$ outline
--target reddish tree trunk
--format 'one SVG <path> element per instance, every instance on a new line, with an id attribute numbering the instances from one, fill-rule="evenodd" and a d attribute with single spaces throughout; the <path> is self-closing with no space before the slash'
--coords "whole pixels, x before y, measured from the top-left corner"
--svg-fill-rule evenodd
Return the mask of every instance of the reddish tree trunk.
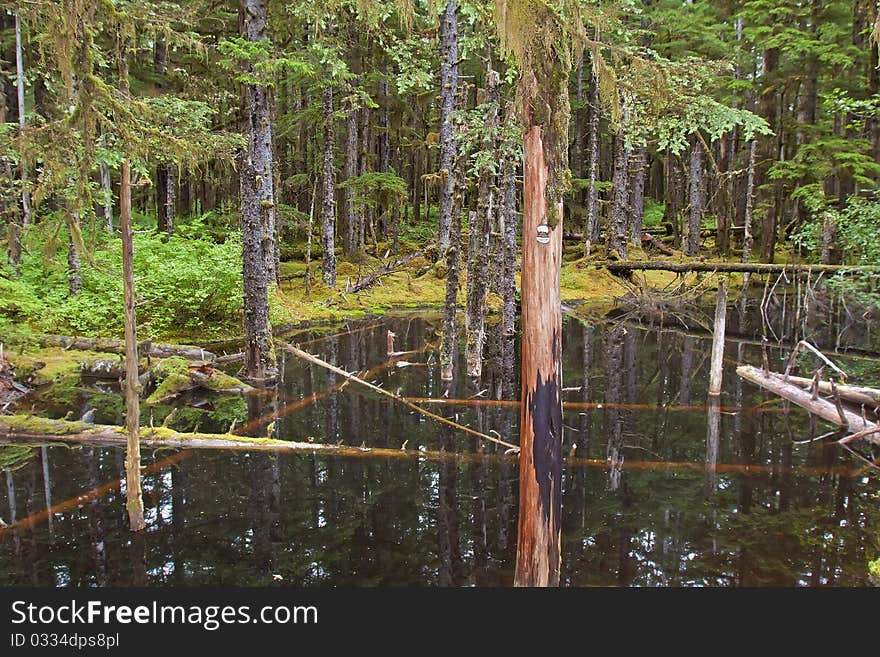
<path id="1" fill-rule="evenodd" d="M 520 458 L 520 502 L 515 586 L 556 586 L 559 581 L 561 558 L 561 476 L 562 410 L 561 399 L 562 377 L 561 358 L 562 348 L 560 292 L 559 288 L 562 247 L 562 203 L 557 208 L 558 224 L 550 228 L 547 242 L 538 241 L 539 227 L 546 221 L 547 205 L 545 193 L 549 172 L 545 159 L 541 125 L 528 125 L 524 132 L 524 202 L 523 225 L 522 312 L 523 317 Z"/>

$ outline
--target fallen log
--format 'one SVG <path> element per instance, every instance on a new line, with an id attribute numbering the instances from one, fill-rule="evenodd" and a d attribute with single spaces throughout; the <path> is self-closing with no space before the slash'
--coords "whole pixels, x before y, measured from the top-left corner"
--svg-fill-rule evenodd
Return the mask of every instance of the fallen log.
<path id="1" fill-rule="evenodd" d="M 648 246 L 657 250 L 665 255 L 674 255 L 674 251 L 659 240 L 649 233 L 643 232 L 641 236 L 642 247 Z"/>
<path id="2" fill-rule="evenodd" d="M 834 394 L 834 390 L 840 395 L 841 399 L 871 408 L 880 407 L 880 390 L 872 388 L 842 384 L 835 384 L 832 391 L 832 383 L 825 381 L 819 381 L 817 384 L 818 391 L 824 394 Z M 813 385 L 813 379 L 809 378 L 790 375 L 787 378 L 784 374 L 776 373 L 772 374 L 797 385 L 802 388 L 811 389 Z"/>
<path id="3" fill-rule="evenodd" d="M 854 412 L 841 408 L 832 402 L 822 398 L 813 399 L 810 393 L 795 385 L 784 381 L 783 375 L 770 372 L 766 373 L 761 369 L 748 365 L 744 365 L 737 368 L 737 374 L 749 381 L 797 405 L 831 423 L 843 427 L 852 432 L 860 432 L 875 429 L 878 425 L 867 420 Z M 880 438 L 875 434 L 866 434 L 865 439 L 880 445 Z"/>
<path id="4" fill-rule="evenodd" d="M 880 266 L 863 265 L 789 264 L 748 263 L 712 262 L 682 262 L 660 261 L 596 261 L 589 263 L 593 266 L 606 268 L 613 273 L 620 272 L 642 270 L 659 270 L 680 273 L 703 272 L 750 273 L 767 274 L 854 271 L 880 271 Z"/>
<path id="5" fill-rule="evenodd" d="M 399 258 L 379 268 L 364 278 L 359 277 L 354 283 L 351 283 L 344 289 L 343 294 L 352 294 L 362 291 L 371 287 L 382 277 L 392 273 L 404 265 L 414 260 L 423 255 L 422 251 L 418 251 Z"/>
<path id="6" fill-rule="evenodd" d="M 362 447 L 236 436 L 231 434 L 181 433 L 165 428 L 142 427 L 142 445 L 158 448 L 202 449 L 302 453 L 359 458 L 385 458 L 399 460 L 420 460 L 446 462 L 518 462 L 518 455 L 506 453 L 464 452 Z M 33 416 L 0 416 L 0 443 L 50 442 L 97 445 L 124 446 L 126 435 L 123 427 L 46 419 Z M 614 467 L 637 470 L 678 470 L 702 473 L 705 469 L 705 463 L 682 461 L 643 461 L 631 460 L 617 461 L 580 457 L 570 453 L 563 460 L 570 466 L 609 468 Z M 850 469 L 845 466 L 810 466 L 750 464 L 716 464 L 716 472 L 750 475 L 764 475 L 768 473 L 789 472 L 808 474 L 850 474 Z M 145 471 L 156 470 L 155 465 L 146 467 Z"/>
<path id="7" fill-rule="evenodd" d="M 146 404 L 159 404 L 169 401 L 183 392 L 198 388 L 202 388 L 216 392 L 230 394 L 244 394 L 252 391 L 253 387 L 206 364 L 195 364 L 191 363 L 187 366 L 181 367 L 179 361 L 170 363 L 162 372 L 162 366 L 155 368 L 161 370 L 155 373 L 161 380 L 156 389 L 146 400 Z"/>
<path id="8" fill-rule="evenodd" d="M 121 354 L 125 354 L 125 345 L 123 340 L 106 338 L 91 338 L 71 336 L 51 335 L 45 335 L 35 339 L 40 347 L 58 347 L 67 349 Z M 156 358 L 167 358 L 173 356 L 181 357 L 190 360 L 210 361 L 216 359 L 214 354 L 197 346 L 156 343 L 145 341 L 138 345 L 138 353 L 143 356 L 148 356 Z"/>

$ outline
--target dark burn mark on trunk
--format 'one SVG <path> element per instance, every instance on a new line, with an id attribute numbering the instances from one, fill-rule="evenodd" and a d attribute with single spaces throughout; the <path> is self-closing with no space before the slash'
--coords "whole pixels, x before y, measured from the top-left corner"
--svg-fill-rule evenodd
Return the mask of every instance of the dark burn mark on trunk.
<path id="1" fill-rule="evenodd" d="M 532 419 L 533 439 L 533 462 L 545 521 L 549 521 L 551 509 L 555 509 L 555 523 L 558 527 L 562 499 L 561 494 L 561 483 L 562 463 L 561 456 L 563 429 L 562 424 L 561 383 L 556 376 L 554 367 L 554 374 L 544 382 L 539 374 L 534 390 L 529 399 Z M 553 345 L 554 363 L 559 363 L 561 346 L 559 333 L 554 332 Z M 551 531 L 556 532 L 555 526 Z"/>

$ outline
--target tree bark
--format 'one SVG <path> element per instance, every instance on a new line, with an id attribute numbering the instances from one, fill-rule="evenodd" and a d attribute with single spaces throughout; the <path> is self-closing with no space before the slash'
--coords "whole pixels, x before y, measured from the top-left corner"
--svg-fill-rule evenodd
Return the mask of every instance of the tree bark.
<path id="1" fill-rule="evenodd" d="M 494 211 L 494 177 L 490 167 L 484 167 L 479 173 L 478 194 L 478 211 L 472 214 L 468 260 L 466 324 L 466 364 L 468 375 L 472 377 L 480 377 L 482 370 L 482 357 L 485 340 L 485 301 L 488 285 L 489 246 L 492 218 Z M 496 154 L 496 147 L 493 135 L 497 127 L 500 79 L 498 73 L 490 68 L 487 74 L 487 114 L 485 126 L 486 133 L 482 146 L 483 152 Z"/>
<path id="2" fill-rule="evenodd" d="M 127 444 L 125 465 L 126 473 L 126 503 L 131 531 L 141 532 L 145 527 L 141 481 L 141 461 L 139 437 L 140 408 L 139 403 L 138 356 L 135 288 L 133 266 L 133 249 L 131 215 L 131 194 L 130 161 L 126 156 L 121 165 L 120 176 L 120 229 L 122 248 L 124 299 L 125 348 L 125 387 Z M 118 46 L 120 89 L 124 98 L 129 95 L 128 66 L 128 44 L 125 37 L 119 37 Z"/>
<path id="3" fill-rule="evenodd" d="M 506 153 L 502 165 L 501 197 L 499 207 L 499 225 L 502 236 L 502 253 L 499 286 L 500 295 L 503 299 L 502 316 L 502 331 L 505 336 L 512 336 L 515 332 L 516 303 L 515 294 L 515 277 L 517 253 L 516 235 L 517 231 L 517 197 L 516 174 L 517 163 L 512 145 L 508 144 L 505 149 Z M 508 107 L 506 121 L 513 121 L 513 108 Z"/>
<path id="4" fill-rule="evenodd" d="M 161 163 L 157 166 L 156 175 L 157 215 L 157 229 L 172 236 L 174 228 L 175 200 L 175 184 L 173 168 L 168 163 Z M 154 70 L 158 78 L 158 85 L 162 90 L 166 85 L 167 57 L 167 44 L 164 38 L 157 36 L 154 47 Z"/>
<path id="5" fill-rule="evenodd" d="M 562 202 L 554 210 L 559 220 L 546 237 L 538 228 L 546 226 L 547 206 L 546 189 L 550 172 L 545 156 L 542 126 L 534 122 L 527 100 L 524 114 L 527 118 L 523 136 L 525 164 L 524 173 L 522 300 L 522 374 L 520 436 L 520 501 L 515 586 L 556 586 L 559 581 L 561 562 L 561 449 L 563 436 L 561 391 L 562 387 L 562 327 L 560 291 L 560 273 L 562 250 Z"/>
<path id="6" fill-rule="evenodd" d="M 20 12 L 15 11 L 16 66 L 17 88 L 18 119 L 20 132 L 23 133 L 26 125 L 25 86 L 25 77 L 23 59 L 23 49 Z M 20 165 L 20 178 L 22 186 L 21 198 L 22 204 L 22 226 L 26 228 L 32 221 L 32 216 L 30 197 L 28 186 L 28 170 L 27 161 L 22 153 L 19 157 Z"/>
<path id="7" fill-rule="evenodd" d="M 457 299 L 459 284 L 459 271 L 461 260 L 461 220 L 463 192 L 457 183 L 454 190 L 452 209 L 452 221 L 449 234 L 449 244 L 444 255 L 447 266 L 443 327 L 440 355 L 441 381 L 451 381 L 454 377 L 454 372 L 457 356 L 456 333 L 457 329 L 456 324 Z M 456 157 L 454 165 L 456 169 L 461 166 L 460 157 Z"/>
<path id="8" fill-rule="evenodd" d="M 452 119 L 458 90 L 458 0 L 448 0 L 442 16 L 441 67 L 440 149 L 439 223 L 438 230 L 438 258 L 443 257 L 450 242 L 450 228 L 452 220 L 452 208 L 455 183 L 454 162 L 457 149 L 457 141 L 453 127 Z"/>
<path id="9" fill-rule="evenodd" d="M 647 163 L 646 147 L 642 145 L 636 148 L 631 159 L 631 200 L 630 204 L 632 213 L 631 228 L 632 241 L 637 245 L 641 245 L 644 212 L 645 186 Z"/>
<path id="10" fill-rule="evenodd" d="M 347 181 L 351 181 L 357 176 L 358 114 L 357 109 L 352 101 L 348 108 L 346 120 L 346 141 L 344 167 L 344 174 Z M 357 228 L 357 213 L 354 203 L 354 191 L 351 186 L 347 186 L 344 193 L 345 205 L 345 223 L 343 229 L 343 251 L 346 256 L 353 256 L 358 251 Z"/>
<path id="11" fill-rule="evenodd" d="M 322 161 L 323 180 L 322 191 L 322 247 L 323 251 L 322 270 L 323 282 L 330 287 L 334 287 L 336 283 L 335 241 L 334 236 L 335 202 L 335 175 L 333 162 L 335 129 L 333 111 L 333 90 L 331 85 L 327 84 L 324 88 L 322 94 L 322 118 L 324 139 Z"/>
<path id="12" fill-rule="evenodd" d="M 611 224 L 608 237 L 606 255 L 609 259 L 616 258 L 627 260 L 627 227 L 630 211 L 629 170 L 630 149 L 626 145 L 625 135 L 622 129 L 616 133 L 614 143 L 614 159 L 612 184 L 613 188 L 611 216 Z M 623 111 L 626 117 L 626 107 Z"/>
<path id="13" fill-rule="evenodd" d="M 589 257 L 591 245 L 598 244 L 600 239 L 598 191 L 600 150 L 601 146 L 599 112 L 599 93 L 596 68 L 594 62 L 588 88 L 587 101 L 588 105 L 587 138 L 587 176 L 589 180 L 586 198 L 585 255 Z"/>
<path id="14" fill-rule="evenodd" d="M 705 174 L 703 143 L 696 134 L 691 140 L 689 181 L 690 207 L 687 232 L 685 244 L 685 255 L 692 257 L 698 255 L 700 248 L 700 231 L 705 205 L 704 178 Z"/>
<path id="15" fill-rule="evenodd" d="M 271 341 L 271 329 L 269 323 L 268 295 L 270 283 L 275 280 L 273 247 L 274 223 L 274 206 L 271 141 L 271 127 L 268 88 L 254 84 L 245 87 L 245 116 L 248 145 L 242 156 L 240 171 L 242 226 L 245 356 L 245 375 L 252 379 L 264 379 L 275 374 L 275 359 Z M 255 42 L 267 38 L 266 0 L 242 0 L 243 35 L 248 41 Z"/>

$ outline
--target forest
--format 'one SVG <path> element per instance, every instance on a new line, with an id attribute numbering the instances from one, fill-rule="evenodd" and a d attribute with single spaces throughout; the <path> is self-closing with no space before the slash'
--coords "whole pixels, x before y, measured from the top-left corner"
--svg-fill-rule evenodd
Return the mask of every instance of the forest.
<path id="1" fill-rule="evenodd" d="M 880 342 L 875 328 L 880 296 L 880 4 L 872 0 L 127 0 L 0 0 L 0 466 L 7 482 L 0 503 L 0 582 L 10 586 L 213 584 L 558 586 L 563 585 L 880 585 Z M 225 506 L 228 522 L 202 535 L 197 522 L 216 513 Z"/>

